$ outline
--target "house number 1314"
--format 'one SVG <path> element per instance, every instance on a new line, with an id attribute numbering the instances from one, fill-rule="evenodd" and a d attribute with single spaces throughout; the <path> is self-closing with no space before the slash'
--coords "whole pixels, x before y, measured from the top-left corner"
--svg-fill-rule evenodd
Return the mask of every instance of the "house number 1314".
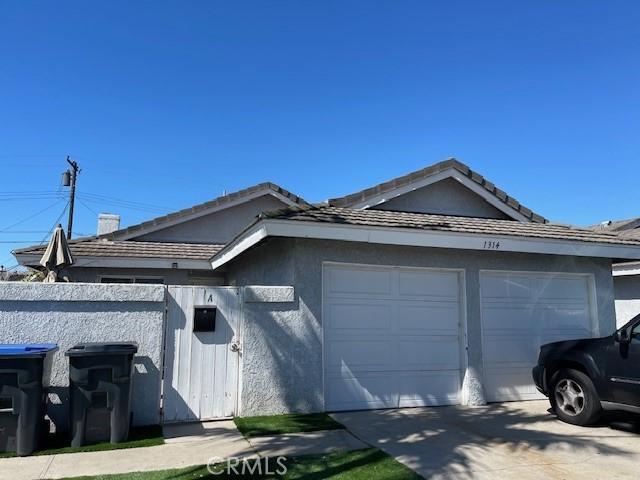
<path id="1" fill-rule="evenodd" d="M 484 241 L 484 248 L 487 249 L 494 250 L 498 250 L 500 247 L 500 242 L 498 241 Z"/>

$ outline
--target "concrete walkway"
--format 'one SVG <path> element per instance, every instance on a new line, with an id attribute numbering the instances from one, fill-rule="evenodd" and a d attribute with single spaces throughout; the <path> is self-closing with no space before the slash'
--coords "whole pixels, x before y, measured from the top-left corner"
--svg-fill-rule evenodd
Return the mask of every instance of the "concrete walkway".
<path id="1" fill-rule="evenodd" d="M 213 457 L 218 461 L 229 458 L 248 458 L 282 456 L 295 456 L 361 449 L 368 447 L 344 430 L 334 430 L 252 438 L 248 441 L 240 434 L 232 420 L 168 426 L 164 428 L 165 444 L 156 446 L 96 452 L 73 453 L 56 455 L 0 459 L 0 480 L 23 480 L 50 479 L 172 469 L 206 465 Z"/>
<path id="2" fill-rule="evenodd" d="M 56 479 L 68 477 L 88 476 L 181 468 L 206 464 L 213 457 L 225 458 L 234 457 L 248 458 L 257 456 L 256 452 L 239 432 L 232 421 L 219 421 L 200 424 L 173 426 L 165 428 L 166 444 L 156 446 L 96 452 L 72 453 L 55 455 L 0 459 L 0 480 L 17 480 Z"/>
<path id="3" fill-rule="evenodd" d="M 582 480 L 610 478 L 621 478 L 637 479 L 640 462 L 640 435 L 634 431 L 633 419 L 628 416 L 594 427 L 578 427 L 564 423 L 548 412 L 548 401 L 498 403 L 483 407 L 441 407 L 337 413 L 332 416 L 347 427 L 357 437 L 383 450 L 428 479 L 463 479 L 504 479 L 577 479 Z"/>

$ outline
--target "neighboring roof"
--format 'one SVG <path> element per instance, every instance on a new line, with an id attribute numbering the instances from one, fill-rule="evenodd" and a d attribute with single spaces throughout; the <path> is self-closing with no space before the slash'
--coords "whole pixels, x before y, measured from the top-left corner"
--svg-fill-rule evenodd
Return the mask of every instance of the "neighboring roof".
<path id="1" fill-rule="evenodd" d="M 100 236 L 100 238 L 117 239 L 121 240 L 130 238 L 136 234 L 142 235 L 152 228 L 155 230 L 168 224 L 180 223 L 199 216 L 205 215 L 210 211 L 215 211 L 234 205 L 243 201 L 248 201 L 262 194 L 271 194 L 292 205 L 305 206 L 310 205 L 304 199 L 273 183 L 269 182 L 265 182 L 252 186 L 248 188 L 219 197 L 212 200 L 137 224 L 106 234 Z"/>
<path id="2" fill-rule="evenodd" d="M 343 197 L 328 199 L 328 205 L 336 207 L 352 207 L 389 192 L 424 180 L 450 169 L 454 169 L 493 196 L 503 204 L 516 211 L 531 222 L 542 223 L 548 223 L 547 219 L 527 208 L 505 192 L 458 160 L 452 158 L 422 169 L 363 190 Z"/>
<path id="3" fill-rule="evenodd" d="M 615 258 L 640 259 L 640 239 L 626 238 L 610 232 L 595 232 L 591 230 L 550 223 L 516 222 L 509 220 L 488 219 L 377 210 L 363 210 L 322 206 L 301 208 L 287 208 L 261 214 L 258 220 L 212 257 L 212 267 L 217 268 L 268 236 L 276 236 L 343 240 L 387 244 L 407 245 L 480 250 L 490 250 Z"/>
<path id="4" fill-rule="evenodd" d="M 612 220 L 588 227 L 595 231 L 603 231 L 626 232 L 635 230 L 640 227 L 640 217 L 622 220 Z"/>
<path id="5" fill-rule="evenodd" d="M 149 242 L 133 241 L 115 241 L 104 239 L 86 238 L 68 242 L 69 246 L 74 257 L 118 257 L 179 259 L 206 260 L 223 248 L 223 245 L 182 243 Z M 15 250 L 14 254 L 18 256 L 41 256 L 46 249 L 46 245 L 41 245 Z"/>

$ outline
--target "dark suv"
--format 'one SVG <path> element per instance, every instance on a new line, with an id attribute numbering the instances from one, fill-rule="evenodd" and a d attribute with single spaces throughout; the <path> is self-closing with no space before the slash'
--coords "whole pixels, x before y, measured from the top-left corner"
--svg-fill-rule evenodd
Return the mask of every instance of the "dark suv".
<path id="1" fill-rule="evenodd" d="M 596 421 L 603 410 L 619 410 L 640 413 L 640 314 L 609 337 L 562 341 L 541 346 L 537 365 L 532 371 L 537 388 L 549 398 L 552 407 L 560 419 L 571 424 L 586 425 Z"/>

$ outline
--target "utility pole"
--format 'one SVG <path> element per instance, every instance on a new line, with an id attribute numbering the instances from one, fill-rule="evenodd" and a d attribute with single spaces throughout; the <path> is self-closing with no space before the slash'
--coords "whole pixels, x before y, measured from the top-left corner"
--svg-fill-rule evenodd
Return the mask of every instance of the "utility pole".
<path id="1" fill-rule="evenodd" d="M 67 230 L 67 238 L 72 239 L 72 233 L 74 209 L 76 182 L 77 176 L 80 171 L 78 163 L 67 156 L 66 160 L 71 167 L 71 170 L 67 170 L 63 175 L 63 186 L 70 186 L 69 210 Z"/>

